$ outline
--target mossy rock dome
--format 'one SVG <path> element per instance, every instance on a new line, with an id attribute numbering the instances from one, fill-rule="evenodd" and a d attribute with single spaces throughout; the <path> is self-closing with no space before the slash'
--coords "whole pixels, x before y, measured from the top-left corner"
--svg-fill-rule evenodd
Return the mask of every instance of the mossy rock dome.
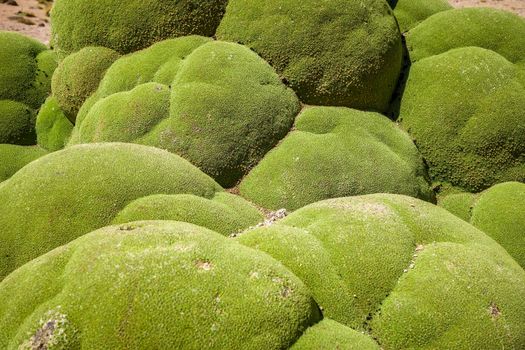
<path id="1" fill-rule="evenodd" d="M 432 16 L 407 33 L 406 38 L 411 60 L 415 62 L 427 57 L 444 53 L 455 48 L 476 46 L 497 52 L 511 62 L 520 64 L 521 68 L 525 68 L 525 19 L 513 13 L 490 8 L 463 8 L 438 13 Z"/>
<path id="2" fill-rule="evenodd" d="M 265 252 L 281 262 L 305 283 L 326 317 L 359 331 L 367 333 L 385 349 L 521 349 L 525 347 L 525 272 L 505 250 L 487 235 L 441 208 L 420 200 L 401 195 L 377 194 L 327 200 L 306 206 L 270 226 L 247 231 L 236 238 L 241 243 Z"/>
<path id="3" fill-rule="evenodd" d="M 60 62 L 52 78 L 52 93 L 61 109 L 71 122 L 75 122 L 76 116 L 80 108 L 84 102 L 97 88 L 106 71 L 120 56 L 116 51 L 103 47 L 86 47 L 70 55 Z"/>
<path id="4" fill-rule="evenodd" d="M 453 8 L 447 0 L 389 0 L 390 3 L 394 11 L 394 14 L 398 22 L 401 32 L 404 33 L 416 26 L 427 18 L 439 12 L 449 10 Z"/>
<path id="5" fill-rule="evenodd" d="M 320 2 L 313 0 L 266 1 L 240 0 L 230 0 L 224 17 L 217 31 L 217 37 L 221 40 L 235 41 L 247 45 L 269 62 L 296 92 L 304 103 L 318 105 L 344 106 L 359 109 L 382 111 L 386 110 L 398 79 L 402 63 L 402 51 L 401 36 L 395 19 L 390 8 L 385 0 L 336 0 Z"/>
<path id="6" fill-rule="evenodd" d="M 49 153 L 44 149 L 38 146 L 24 146 L 8 144 L 0 144 L 0 182 L 6 180 L 27 164 Z"/>
<path id="7" fill-rule="evenodd" d="M 182 0 L 178 1 L 164 0 L 55 0 L 51 13 L 52 35 L 51 42 L 60 56 L 65 56 L 88 46 L 101 46 L 109 48 L 123 54 L 139 50 L 165 39 L 193 34 L 212 37 L 224 13 L 227 0 Z"/>
<path id="8" fill-rule="evenodd" d="M 396 193 L 409 195 L 431 201 L 434 197 L 422 158 L 409 136 L 394 123 L 378 113 L 359 111 L 341 107 L 312 107 L 304 110 L 297 119 L 294 130 L 252 170 L 239 186 L 241 194 L 261 206 L 272 209 L 284 208 L 294 210 L 311 203 L 330 198 L 373 193 Z"/>
<path id="9" fill-rule="evenodd" d="M 511 256 L 525 269 L 525 184 L 517 182 L 506 182 L 494 186 L 479 194 L 461 193 L 448 195 L 440 200 L 440 205 L 454 214 L 469 222 L 474 226 L 486 233 L 504 247 Z"/>
<path id="10" fill-rule="evenodd" d="M 36 111 L 44 101 L 49 94 L 52 74 L 57 64 L 55 54 L 38 41 L 14 32 L 0 31 L 0 144 L 4 143 L 24 145 L 34 145 L 36 141 L 36 135 L 34 131 Z"/>
<path id="11" fill-rule="evenodd" d="M 23 266 L 0 283 L 0 348 L 5 349 L 264 349 L 288 349 L 309 326 L 314 325 L 322 317 L 308 290 L 301 281 L 281 264 L 265 254 L 241 245 L 212 231 L 186 223 L 167 221 L 149 221 L 109 227 L 90 233 Z"/>
<path id="12" fill-rule="evenodd" d="M 220 42 L 197 36 L 192 36 L 163 41 L 143 50 L 119 59 L 107 71 L 97 90 L 83 105 L 78 115 L 70 144 L 111 141 L 116 142 L 130 142 L 155 146 L 180 155 L 194 164 L 224 186 L 232 186 L 272 148 L 289 131 L 300 108 L 300 103 L 291 89 L 285 87 L 273 69 L 262 59 L 246 47 L 234 43 Z"/>
<path id="13" fill-rule="evenodd" d="M 496 52 L 476 47 L 451 49 L 445 53 L 423 59 L 412 65 L 400 107 L 400 116 L 401 124 L 411 135 L 429 166 L 429 173 L 434 182 L 454 186 L 469 192 L 478 192 L 500 182 L 511 181 L 525 181 L 525 76 L 519 66 L 512 63 Z"/>
<path id="14" fill-rule="evenodd" d="M 128 204 L 140 198 L 156 194 L 174 195 L 179 194 L 189 194 L 212 200 L 222 189 L 217 183 L 182 158 L 173 154 L 156 148 L 132 144 L 105 144 L 80 145 L 49 154 L 27 165 L 10 178 L 0 184 L 0 242 L 0 279 L 11 271 L 32 259 L 95 229 L 108 225 Z M 179 215 L 178 220 L 190 222 L 201 209 L 200 202 L 196 201 L 196 206 L 187 209 L 187 216 Z M 247 211 L 241 207 L 251 206 L 244 201 L 236 200 L 231 203 L 240 217 Z"/>
<path id="15" fill-rule="evenodd" d="M 37 115 L 35 128 L 37 136 L 37 144 L 48 151 L 56 151 L 62 149 L 66 146 L 74 126 L 72 122 L 68 119 L 58 104 L 57 99 L 53 96 L 49 96 L 41 107 Z"/>

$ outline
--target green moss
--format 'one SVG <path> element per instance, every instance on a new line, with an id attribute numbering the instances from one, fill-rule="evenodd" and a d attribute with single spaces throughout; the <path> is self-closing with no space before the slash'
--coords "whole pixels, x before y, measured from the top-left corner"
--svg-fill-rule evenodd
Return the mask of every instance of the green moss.
<path id="1" fill-rule="evenodd" d="M 64 148 L 71 133 L 74 125 L 68 120 L 59 106 L 54 96 L 50 96 L 41 107 L 37 116 L 35 129 L 37 134 L 37 142 L 39 146 L 50 151 L 56 151 Z"/>
<path id="2" fill-rule="evenodd" d="M 113 50 L 103 47 L 86 47 L 75 53 L 68 56 L 60 63 L 55 72 L 52 79 L 52 87 L 53 95 L 56 99 L 60 107 L 68 118 L 74 123 L 78 112 L 81 106 L 84 102 L 97 88 L 105 72 L 120 55 Z"/>
<path id="3" fill-rule="evenodd" d="M 137 199 L 126 206 L 112 221 L 116 224 L 142 220 L 165 220 L 184 221 L 210 229 L 227 236 L 238 232 L 263 221 L 263 216 L 253 205 L 237 196 L 223 192 L 218 192 L 213 198 L 209 199 L 189 194 L 171 195 L 154 195 Z"/>
<path id="4" fill-rule="evenodd" d="M 447 0 L 390 0 L 390 2 L 396 4 L 391 4 L 394 10 L 394 14 L 398 22 L 401 32 L 404 33 L 415 27 L 427 18 L 439 12 L 449 10 L 453 8 Z"/>
<path id="5" fill-rule="evenodd" d="M 455 48 L 474 46 L 483 48 L 497 52 L 511 62 L 525 64 L 525 20 L 521 17 L 510 12 L 487 8 L 463 8 L 439 13 L 429 18 L 408 33 L 406 37 L 411 60 L 415 62 L 429 56 L 441 54 Z"/>
<path id="6" fill-rule="evenodd" d="M 4 349 L 35 348 L 41 344 L 41 348 L 80 349 L 254 349 L 286 349 L 297 340 L 305 329 L 320 320 L 321 316 L 307 289 L 300 280 L 278 262 L 266 255 L 238 244 L 212 231 L 191 224 L 168 221 L 149 221 L 104 228 L 88 234 L 25 265 L 0 283 L 0 347 Z M 46 329 L 49 335 L 46 339 L 43 334 Z"/>
<path id="7" fill-rule="evenodd" d="M 372 195 L 325 200 L 302 208 L 267 228 L 260 228 L 243 233 L 237 240 L 243 244 L 264 251 L 280 261 L 300 278 L 310 290 L 325 316 L 359 331 L 368 332 L 384 349 L 479 349 L 522 348 L 525 344 L 525 272 L 503 248 L 481 231 L 440 208 L 417 199 L 398 195 L 377 194 Z"/>
<path id="8" fill-rule="evenodd" d="M 171 1 L 145 0 L 55 0 L 51 13 L 52 35 L 52 41 L 53 45 L 60 55 L 64 56 L 88 46 L 101 46 L 109 48 L 121 53 L 128 53 L 142 49 L 162 40 L 186 35 L 195 34 L 212 37 L 225 11 L 227 0 L 191 0 Z"/>
<path id="9" fill-rule="evenodd" d="M 374 113 L 334 107 L 314 107 L 304 110 L 297 120 L 295 129 L 250 172 L 240 185 L 240 191 L 243 196 L 264 207 L 274 209 L 284 208 L 294 210 L 306 205 L 323 199 L 371 193 L 397 193 L 409 195 L 427 200 L 433 200 L 434 196 L 428 182 L 428 176 L 421 156 L 407 134 L 402 131 L 384 116 Z"/>
<path id="10" fill-rule="evenodd" d="M 35 144 L 36 137 L 34 128 L 35 122 L 35 111 L 23 103 L 11 100 L 0 100 L 0 144 L 6 144 L 4 143 L 23 145 L 31 145 Z"/>
<path id="11" fill-rule="evenodd" d="M 400 118 L 402 124 L 415 140 L 418 147 L 429 166 L 429 173 L 434 181 L 453 185 L 469 192 L 478 192 L 491 186 L 496 183 L 506 181 L 525 181 L 525 84 L 520 79 L 521 69 L 493 51 L 475 47 L 452 49 L 445 53 L 421 60 L 412 65 L 404 94 L 401 101 Z"/>
<path id="12" fill-rule="evenodd" d="M 299 101 L 293 92 L 285 87 L 271 67 L 248 48 L 237 44 L 212 41 L 208 38 L 193 36 L 163 41 L 145 50 L 120 58 L 109 68 L 98 89 L 84 104 L 80 110 L 70 144 L 108 141 L 131 142 L 155 146 L 183 156 L 224 186 L 232 186 L 272 148 L 288 132 L 299 109 Z"/>
<path id="13" fill-rule="evenodd" d="M 343 0 L 335 0 L 322 2 L 311 0 L 270 1 L 238 0 L 230 0 L 224 17 L 217 31 L 217 37 L 221 40 L 228 40 L 238 42 L 248 46 L 257 52 L 275 68 L 296 92 L 304 103 L 318 105 L 344 106 L 361 109 L 382 111 L 386 110 L 400 73 L 402 57 L 401 36 L 391 10 L 384 0 L 349 1 Z"/>
<path id="14" fill-rule="evenodd" d="M 294 350 L 311 350 L 328 349 L 363 350 L 379 350 L 380 348 L 371 338 L 352 329 L 344 326 L 330 319 L 323 319 L 322 321 L 307 329 L 303 336 L 289 349 Z"/>
<path id="15" fill-rule="evenodd" d="M 50 80 L 57 63 L 55 54 L 37 41 L 14 32 L 0 31 L 0 89 L 0 143 L 5 143 L 25 145 L 34 145 L 36 141 L 36 135 L 34 129 L 36 111 L 50 92 Z"/>
<path id="16" fill-rule="evenodd" d="M 438 205 L 444 208 L 448 211 L 466 221 L 470 222 L 471 217 L 472 213 L 472 208 L 477 199 L 477 195 L 470 193 L 454 193 L 440 197 L 438 201 Z"/>
<path id="17" fill-rule="evenodd" d="M 479 194 L 474 194 L 466 193 L 447 196 L 440 201 L 440 205 L 454 214 L 458 216 L 468 211 L 469 215 L 465 219 L 473 225 L 486 233 L 504 247 L 511 256 L 525 269 L 525 184 L 517 182 L 507 182 L 495 185 Z"/>
<path id="18" fill-rule="evenodd" d="M 0 278 L 24 263 L 54 248 L 70 241 L 92 230 L 109 224 L 118 213 L 134 200 L 155 194 L 191 194 L 211 199 L 216 192 L 222 191 L 219 185 L 188 162 L 173 154 L 151 147 L 129 144 L 114 144 L 108 143 L 76 146 L 44 156 L 20 170 L 0 187 L 0 225 L 3 229 L 0 234 Z"/>
<path id="19" fill-rule="evenodd" d="M 10 144 L 0 144 L 0 182 L 8 179 L 20 169 L 30 162 L 47 154 L 47 151 L 37 146 L 22 146 Z"/>

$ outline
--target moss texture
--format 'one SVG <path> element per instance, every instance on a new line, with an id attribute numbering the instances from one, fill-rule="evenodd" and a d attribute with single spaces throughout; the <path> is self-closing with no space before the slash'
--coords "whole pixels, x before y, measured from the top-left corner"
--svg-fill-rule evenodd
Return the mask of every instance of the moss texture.
<path id="1" fill-rule="evenodd" d="M 307 327 L 319 321 L 321 315 L 308 290 L 300 280 L 279 263 L 267 255 L 243 246 L 212 231 L 191 224 L 167 221 L 149 221 L 104 228 L 86 235 L 27 264 L 13 273 L 0 284 L 0 348 L 8 349 L 200 349 L 286 349 L 297 340 Z"/>
<path id="2" fill-rule="evenodd" d="M 475 47 L 452 49 L 444 53 L 421 60 L 412 65 L 401 104 L 400 113 L 400 121 L 414 139 L 429 166 L 429 174 L 435 182 L 448 183 L 469 192 L 478 192 L 500 182 L 509 181 L 525 181 L 525 83 L 519 67 L 493 51 Z"/>
<path id="3" fill-rule="evenodd" d="M 91 94 L 95 92 L 106 71 L 120 56 L 116 51 L 103 47 L 87 47 L 68 56 L 60 62 L 52 78 L 52 92 L 60 107 L 68 118 L 74 123 L 78 112 L 83 103 Z"/>
<path id="4" fill-rule="evenodd" d="M 170 195 L 161 194 L 140 198 L 130 203 L 112 221 L 116 224 L 142 220 L 166 220 L 183 221 L 208 228 L 226 236 L 231 235 L 262 222 L 264 218 L 257 208 L 240 197 L 224 192 L 217 192 L 211 200 L 190 194 Z"/>
<path id="5" fill-rule="evenodd" d="M 120 53 L 128 53 L 142 49 L 162 40 L 170 38 L 193 34 L 208 36 L 213 36 L 225 10 L 227 0 L 183 0 L 179 1 L 159 0 L 56 0 L 51 13 L 52 35 L 52 44 L 62 57 L 88 46 L 101 46 L 110 48 Z"/>
<path id="6" fill-rule="evenodd" d="M 73 129 L 73 125 L 63 112 L 54 96 L 50 96 L 41 107 L 37 115 L 35 128 L 37 136 L 37 144 L 43 148 L 50 151 L 56 151 L 64 148 L 68 140 Z"/>
<path id="7" fill-rule="evenodd" d="M 422 158 L 409 136 L 388 119 L 377 113 L 365 112 L 339 107 L 313 107 L 304 110 L 297 119 L 295 129 L 250 172 L 240 185 L 240 194 L 265 208 L 295 210 L 307 204 L 330 198 L 375 193 L 400 193 L 432 201 L 434 197 Z"/>
<path id="8" fill-rule="evenodd" d="M 322 321 L 307 329 L 300 339 L 289 349 L 294 350 L 317 350 L 321 349 L 334 350 L 340 349 L 349 350 L 380 350 L 380 347 L 369 337 L 363 334 L 329 319 L 323 319 Z"/>
<path id="9" fill-rule="evenodd" d="M 48 152 L 40 147 L 36 146 L 24 146 L 9 144 L 0 144 L 0 182 L 8 179 L 20 169 L 30 162 L 47 154 Z"/>
<path id="10" fill-rule="evenodd" d="M 479 194 L 461 193 L 447 196 L 440 200 L 440 205 L 454 214 L 463 218 L 479 229 L 485 232 L 507 250 L 508 253 L 525 269 L 525 184 L 517 182 L 506 182 L 494 186 Z M 468 216 L 463 214 L 468 212 Z"/>
<path id="11" fill-rule="evenodd" d="M 386 110 L 399 75 L 402 61 L 401 36 L 391 10 L 385 0 L 374 0 L 356 1 L 336 0 L 320 2 L 312 0 L 271 1 L 230 0 L 224 17 L 217 31 L 217 37 L 221 40 L 235 41 L 248 46 L 257 52 L 275 68 L 296 92 L 304 103 L 318 105 L 344 106 L 361 109 L 382 111 Z"/>
<path id="12" fill-rule="evenodd" d="M 0 31 L 0 89 L 0 144 L 5 143 L 25 145 L 34 145 L 36 141 L 36 135 L 34 129 L 36 111 L 44 101 L 50 91 L 51 76 L 57 64 L 55 54 L 40 43 L 35 40 L 14 32 Z"/>
<path id="13" fill-rule="evenodd" d="M 232 186 L 272 148 L 289 130 L 300 107 L 299 102 L 292 90 L 285 87 L 271 67 L 248 48 L 237 44 L 213 41 L 208 38 L 192 36 L 160 42 L 147 49 L 121 58 L 109 68 L 98 89 L 84 104 L 80 110 L 70 144 L 108 141 L 131 142 L 155 146 L 183 156 L 224 186 Z"/>
<path id="14" fill-rule="evenodd" d="M 483 48 L 497 52 L 512 63 L 520 63 L 525 69 L 525 20 L 517 15 L 510 12 L 487 8 L 463 8 L 439 13 L 429 18 L 412 30 L 407 33 L 406 38 L 411 60 L 414 62 L 427 57 L 440 54 L 455 48 L 474 46 Z"/>
<path id="15" fill-rule="evenodd" d="M 427 18 L 437 13 L 448 10 L 453 9 L 447 0 L 390 0 L 390 3 L 394 10 L 394 14 L 398 22 L 401 32 L 404 33 L 415 27 Z"/>
<path id="16" fill-rule="evenodd" d="M 3 229 L 0 234 L 0 279 L 19 266 L 32 259 L 95 229 L 109 224 L 120 211 L 137 199 L 155 194 L 191 194 L 210 199 L 223 189 L 210 178 L 182 158 L 163 150 L 139 145 L 106 143 L 75 146 L 43 157 L 23 168 L 0 186 L 0 225 Z M 200 208 L 187 208 L 188 215 L 192 216 L 194 211 L 198 212 Z M 244 209 L 237 209 L 238 216 L 242 216 Z M 231 201 L 231 207 L 235 206 L 237 202 Z"/>
<path id="17" fill-rule="evenodd" d="M 268 253 L 281 262 L 299 277 L 310 290 L 325 316 L 359 331 L 367 332 L 385 349 L 495 349 L 508 348 L 519 349 L 525 347 L 525 272 L 503 248 L 481 231 L 437 206 L 414 198 L 398 195 L 379 194 L 326 200 L 304 207 L 269 227 L 247 231 L 237 238 L 241 243 Z"/>

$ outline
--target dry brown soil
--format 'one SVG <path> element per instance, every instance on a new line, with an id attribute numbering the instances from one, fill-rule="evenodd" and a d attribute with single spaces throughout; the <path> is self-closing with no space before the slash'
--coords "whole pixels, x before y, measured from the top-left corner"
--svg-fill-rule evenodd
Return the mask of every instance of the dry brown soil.
<path id="1" fill-rule="evenodd" d="M 16 7 L 2 2 L 7 0 L 0 0 L 0 30 L 18 31 L 26 35 L 31 36 L 47 44 L 49 42 L 50 34 L 49 18 L 47 14 L 51 0 L 8 0 L 16 3 Z M 486 7 L 488 6 L 513 11 L 525 17 L 525 0 L 448 0 L 452 5 L 458 7 Z"/>

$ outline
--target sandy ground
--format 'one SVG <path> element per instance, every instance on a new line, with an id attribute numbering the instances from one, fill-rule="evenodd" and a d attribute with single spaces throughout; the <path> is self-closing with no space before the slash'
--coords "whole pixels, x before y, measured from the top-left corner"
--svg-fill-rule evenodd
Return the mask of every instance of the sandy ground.
<path id="1" fill-rule="evenodd" d="M 6 3 L 1 2 L 6 0 L 0 0 L 0 30 L 16 31 L 39 40 L 47 44 L 49 42 L 50 32 L 49 18 L 47 14 L 51 3 L 43 0 L 40 1 L 36 0 L 11 0 Z M 15 3 L 17 5 L 9 5 L 10 1 Z"/>
<path id="2" fill-rule="evenodd" d="M 49 18 L 47 14 L 52 0 L 0 0 L 0 30 L 4 30 L 17 31 L 29 36 L 33 37 L 47 44 L 49 41 L 50 33 Z M 486 7 L 488 6 L 512 11 L 525 17 L 525 0 L 448 0 L 454 7 Z M 13 2 L 18 5 L 15 6 L 4 2 Z"/>

